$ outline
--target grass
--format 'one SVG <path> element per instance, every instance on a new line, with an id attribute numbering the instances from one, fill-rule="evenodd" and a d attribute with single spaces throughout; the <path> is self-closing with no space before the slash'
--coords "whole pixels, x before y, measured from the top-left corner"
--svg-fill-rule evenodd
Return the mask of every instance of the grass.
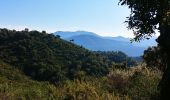
<path id="1" fill-rule="evenodd" d="M 20 71 L 18 70 L 14 67 L 2 62 L 0 62 L 0 99 L 5 100 L 14 100 L 18 99 L 23 100 L 144 100 L 157 99 L 159 95 L 159 91 L 157 87 L 161 78 L 162 74 L 159 70 L 146 68 L 145 65 L 140 65 L 134 68 L 126 69 L 112 69 L 108 75 L 103 77 L 98 78 L 94 77 L 86 77 L 81 79 L 69 80 L 65 81 L 64 83 L 59 85 L 51 84 L 48 82 L 40 82 L 33 80 Z"/>

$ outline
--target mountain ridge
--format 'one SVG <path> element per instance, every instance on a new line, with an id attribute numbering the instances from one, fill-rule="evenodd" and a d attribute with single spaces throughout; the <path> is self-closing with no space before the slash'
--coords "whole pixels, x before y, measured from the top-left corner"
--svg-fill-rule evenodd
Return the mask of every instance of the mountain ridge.
<path id="1" fill-rule="evenodd" d="M 136 56 L 140 56 L 142 55 L 144 50 L 148 48 L 149 46 L 153 46 L 156 45 L 156 42 L 153 40 L 157 38 L 155 36 L 152 40 L 148 41 L 147 40 L 139 42 L 140 43 L 131 43 L 129 38 L 121 37 L 123 36 L 112 37 L 106 36 L 108 37 L 101 36 L 97 34 L 92 32 L 80 31 L 71 32 L 67 31 L 68 32 L 61 31 L 53 33 L 55 35 L 60 35 L 61 37 L 62 38 L 68 41 L 73 40 L 72 42 L 78 45 L 80 45 L 90 50 L 95 51 L 121 51 L 125 53 L 129 56 L 135 57 Z"/>

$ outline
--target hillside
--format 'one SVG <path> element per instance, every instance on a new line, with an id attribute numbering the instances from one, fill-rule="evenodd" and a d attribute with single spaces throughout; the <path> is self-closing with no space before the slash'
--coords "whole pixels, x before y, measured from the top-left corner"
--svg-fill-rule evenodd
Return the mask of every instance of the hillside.
<path id="1" fill-rule="evenodd" d="M 60 82 L 68 79 L 72 79 L 90 75 L 95 76 L 102 76 L 108 74 L 109 70 L 113 65 L 113 62 L 121 64 L 121 63 L 125 63 L 128 56 L 123 53 L 112 52 L 107 54 L 108 53 L 98 53 L 92 52 L 80 46 L 76 45 L 72 43 L 59 38 L 59 37 L 44 32 L 32 31 L 25 30 L 21 31 L 9 30 L 5 29 L 1 29 L 0 32 L 0 60 L 4 61 L 6 63 L 10 64 L 14 66 L 18 66 L 20 70 L 21 70 L 28 75 L 37 80 L 55 82 Z M 132 63 L 125 66 L 132 66 L 136 64 L 137 63 L 133 60 L 128 60 L 128 63 Z M 117 59 L 121 59 L 118 62 Z M 110 59 L 110 58 L 114 58 L 115 59 Z"/>
<path id="2" fill-rule="evenodd" d="M 117 37 L 103 37 L 91 32 L 82 31 L 70 32 L 64 32 L 61 31 L 53 33 L 56 35 L 60 35 L 61 37 L 62 38 L 68 41 L 73 40 L 75 44 L 80 45 L 90 50 L 97 51 L 121 51 L 125 53 L 129 56 L 135 57 L 137 56 L 141 56 L 143 54 L 144 50 L 148 48 L 150 46 L 156 45 L 155 37 L 154 37 L 150 40 L 145 40 L 138 43 L 130 43 L 130 39 L 119 36 Z"/>
<path id="3" fill-rule="evenodd" d="M 32 31 L 28 32 L 27 30 L 23 31 L 14 31 L 5 29 L 1 29 L 0 32 L 0 59 L 5 62 L 15 66 L 17 66 L 22 70 L 28 75 L 35 79 L 40 80 L 56 81 L 68 79 L 68 78 L 71 79 L 78 76 L 85 75 L 94 75 L 98 76 L 107 74 L 108 72 L 109 63 L 106 62 L 107 60 L 99 55 L 97 55 L 79 46 L 73 44 L 69 42 L 63 40 L 58 37 L 53 36 L 55 35 L 45 33 L 45 32 Z"/>
<path id="4" fill-rule="evenodd" d="M 57 100 L 83 100 L 81 99 L 90 100 L 98 99 L 101 100 L 123 100 L 143 100 L 147 100 L 152 98 L 158 98 L 159 94 L 159 90 L 157 90 L 157 86 L 161 78 L 162 73 L 158 70 L 152 69 L 148 69 L 143 65 L 131 68 L 127 67 L 129 65 L 133 66 L 135 62 L 125 54 L 121 52 L 92 52 L 85 49 L 70 42 L 61 39 L 51 34 L 47 34 L 44 30 L 43 32 L 23 30 L 24 31 L 19 31 L 4 29 L 0 29 L 0 99 L 4 100 L 19 99 L 40 100 L 44 99 Z"/>
<path id="5" fill-rule="evenodd" d="M 67 80 L 67 81 L 60 85 L 54 84 L 56 85 L 50 84 L 51 83 L 45 81 L 41 81 L 41 82 L 33 80 L 29 77 L 25 75 L 22 71 L 18 70 L 16 66 L 15 67 L 3 62 L 4 61 L 0 61 L 0 99 L 3 100 L 37 100 L 85 100 L 92 100 L 96 99 L 103 100 L 109 99 L 107 100 L 147 100 L 151 99 L 154 100 L 159 97 L 158 96 L 159 91 L 157 91 L 157 86 L 159 82 L 161 77 L 161 73 L 157 70 L 152 70 L 140 67 L 131 69 L 129 70 L 122 70 L 118 69 L 112 70 L 109 72 L 111 73 L 106 76 L 105 76 L 98 78 L 87 76 L 84 78 L 77 80 L 78 79 L 71 81 Z"/>
<path id="6" fill-rule="evenodd" d="M 0 100 L 16 100 L 21 99 L 23 100 L 27 99 L 31 100 L 34 99 L 46 98 L 51 99 L 54 95 L 49 91 L 52 91 L 51 87 L 56 88 L 52 85 L 51 85 L 47 82 L 39 82 L 31 79 L 31 78 L 27 76 L 22 72 L 13 66 L 12 66 L 1 61 L 0 62 Z"/>

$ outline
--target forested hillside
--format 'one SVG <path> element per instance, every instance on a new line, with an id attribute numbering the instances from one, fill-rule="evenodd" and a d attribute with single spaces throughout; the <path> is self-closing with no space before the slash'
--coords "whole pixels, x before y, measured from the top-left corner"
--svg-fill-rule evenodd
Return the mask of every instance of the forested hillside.
<path id="1" fill-rule="evenodd" d="M 139 67 L 132 69 L 127 70 L 123 69 L 119 69 L 111 70 L 109 74 L 108 75 L 96 78 L 91 76 L 87 76 L 84 78 L 76 79 L 72 80 L 68 80 L 63 83 L 59 85 L 55 84 L 50 84 L 49 82 L 45 81 L 39 81 L 33 80 L 29 77 L 27 76 L 21 71 L 16 68 L 16 66 L 12 66 L 2 61 L 0 61 L 0 99 L 3 100 L 19 100 L 17 99 L 26 100 L 43 100 L 41 99 L 50 100 L 71 100 L 93 100 L 97 99 L 100 100 L 134 100 L 147 100 L 149 99 L 154 100 L 158 97 L 159 93 L 158 89 L 157 91 L 157 86 L 160 80 L 161 76 L 161 72 L 157 70 L 154 70 L 148 69 L 144 67 Z"/>
<path id="2" fill-rule="evenodd" d="M 29 32 L 28 29 L 27 29 L 23 31 L 17 31 L 13 30 L 1 29 L 0 32 L 0 59 L 9 64 L 16 66 L 23 71 L 28 75 L 35 79 L 43 81 L 43 80 L 47 80 L 52 82 L 56 82 L 68 79 L 73 79 L 82 76 L 89 75 L 98 76 L 102 76 L 108 74 L 109 70 L 112 66 L 113 61 L 114 62 L 119 63 L 125 63 L 127 56 L 123 53 L 118 53 L 114 52 L 110 53 L 92 52 L 83 48 L 83 47 L 75 45 L 51 34 L 47 34 L 44 30 L 44 32 L 32 31 Z M 131 63 L 136 64 L 134 63 L 136 62 L 132 61 L 128 63 Z M 110 58 L 112 57 L 113 59 Z"/>
<path id="3" fill-rule="evenodd" d="M 86 75 L 92 75 L 97 76 L 106 75 L 108 72 L 108 68 L 109 66 L 106 59 L 99 55 L 97 55 L 81 47 L 60 39 L 59 37 L 55 37 L 54 35 L 45 33 L 45 32 L 32 31 L 28 32 L 28 30 L 20 31 L 1 29 L 0 32 L 0 57 L 4 62 L 17 66 L 22 70 L 28 75 L 35 79 L 40 80 L 47 80 L 56 82 L 60 80 L 63 80 L 68 78 L 71 79 L 77 76 Z"/>
<path id="4" fill-rule="evenodd" d="M 92 100 L 96 99 L 101 100 L 120 100 L 127 100 L 131 99 L 136 100 L 151 99 L 158 98 L 159 94 L 157 87 L 161 77 L 161 73 L 159 70 L 151 69 L 146 68 L 144 64 L 138 67 L 131 68 L 132 66 L 136 66 L 137 62 L 123 53 L 124 52 L 100 52 L 102 51 L 94 52 L 90 51 L 80 46 L 78 46 L 70 42 L 63 40 L 58 37 L 51 34 L 47 34 L 45 31 L 41 32 L 35 31 L 30 31 L 27 29 L 20 31 L 4 29 L 0 29 L 0 99 L 4 100 L 19 99 L 31 99 L 35 100 L 39 99 L 66 100 Z"/>

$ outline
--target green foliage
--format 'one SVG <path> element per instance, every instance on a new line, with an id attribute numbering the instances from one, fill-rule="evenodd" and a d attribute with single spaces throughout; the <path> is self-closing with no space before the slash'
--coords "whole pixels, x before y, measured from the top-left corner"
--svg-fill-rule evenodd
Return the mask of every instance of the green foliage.
<path id="1" fill-rule="evenodd" d="M 163 71 L 166 69 L 162 66 L 165 66 L 166 62 L 165 60 L 166 56 L 167 55 L 162 52 L 161 51 L 159 46 L 156 47 L 150 47 L 146 50 L 144 51 L 144 55 L 143 56 L 144 60 L 147 65 L 147 67 L 156 68 Z"/>
<path id="2" fill-rule="evenodd" d="M 19 99 L 24 100 L 29 99 L 33 100 L 32 99 L 36 100 L 35 99 L 45 98 L 44 99 L 49 97 L 50 99 L 49 93 L 50 95 L 50 90 L 49 86 L 53 86 L 46 82 L 43 82 L 43 83 L 31 80 L 32 79 L 26 76 L 20 71 L 13 66 L 11 66 L 7 64 L 0 61 L 0 99 L 5 100 L 14 100 Z"/>
<path id="3" fill-rule="evenodd" d="M 5 29 L 1 29 L 0 32 L 0 99 L 8 99 L 13 100 L 17 99 L 26 100 L 78 100 L 95 100 L 93 99 L 102 100 L 131 100 L 153 99 L 158 98 L 159 94 L 159 89 L 158 91 L 157 86 L 161 77 L 161 73 L 157 70 L 153 70 L 143 67 L 131 68 L 127 68 L 127 63 L 132 62 L 124 53 L 120 52 L 114 53 L 116 52 L 91 52 L 83 48 L 61 39 L 45 32 L 31 31 L 27 29 L 23 31 L 13 31 Z"/>
<path id="4" fill-rule="evenodd" d="M 154 70 L 148 69 L 144 67 L 138 67 L 124 70 L 120 69 L 115 69 L 113 70 L 106 76 L 98 78 L 94 77 L 86 77 L 78 79 L 65 81 L 63 84 L 57 85 L 53 85 L 47 82 L 43 82 L 33 81 L 30 77 L 26 76 L 20 71 L 16 68 L 5 63 L 1 62 L 0 63 L 0 99 L 14 100 L 16 99 L 29 100 L 27 99 L 35 100 L 39 99 L 44 100 L 95 100 L 144 100 L 154 99 L 153 100 L 157 99 L 159 95 L 159 90 L 158 92 L 157 86 L 161 78 L 161 72 L 158 70 Z"/>
<path id="5" fill-rule="evenodd" d="M 132 68 L 128 70 L 124 70 L 116 69 L 111 72 L 108 76 L 107 80 L 105 84 L 107 86 L 107 90 L 111 92 L 114 92 L 120 95 L 126 95 L 132 99 L 133 100 L 150 100 L 150 99 L 154 100 L 159 98 L 159 89 L 157 87 L 161 78 L 162 74 L 159 70 L 148 69 L 148 68 L 140 66 L 141 67 Z"/>
<path id="6" fill-rule="evenodd" d="M 131 83 L 129 85 L 129 92 L 128 94 L 132 96 L 132 99 L 137 100 L 135 99 L 140 100 L 145 100 L 149 99 L 154 100 L 159 98 L 159 92 L 158 85 L 161 78 L 161 74 L 158 70 L 154 70 L 148 69 L 145 67 L 141 70 L 143 71 L 136 71 L 130 78 Z"/>
<path id="7" fill-rule="evenodd" d="M 138 40 L 140 40 L 144 38 L 148 38 L 148 36 L 150 37 L 154 32 L 155 34 L 155 30 L 158 29 L 158 23 L 159 25 L 159 31 L 161 26 L 162 28 L 162 25 L 168 22 L 169 24 L 169 20 L 170 16 L 169 13 L 168 13 L 170 9 L 170 5 L 169 0 L 136 0 L 119 0 L 121 5 L 126 5 L 131 9 L 131 13 L 129 17 L 127 17 L 127 21 L 124 22 L 128 23 L 128 28 L 133 30 L 136 37 L 133 39 Z"/>
<path id="8" fill-rule="evenodd" d="M 98 56 L 95 54 L 85 49 L 71 43 L 63 40 L 51 34 L 47 34 L 46 32 L 30 31 L 26 30 L 22 31 L 9 30 L 5 29 L 0 29 L 0 57 L 3 61 L 12 65 L 17 66 L 28 75 L 37 80 L 55 82 L 61 82 L 67 79 L 73 79 L 79 77 L 83 75 L 102 76 L 107 74 L 109 71 L 109 66 L 104 57 Z"/>
<path id="9" fill-rule="evenodd" d="M 109 63 L 123 64 L 125 67 L 129 67 L 134 66 L 137 64 L 137 60 L 136 62 L 135 59 L 132 58 L 127 56 L 126 54 L 120 51 L 115 52 L 113 51 L 108 51 L 106 52 L 102 51 L 104 52 L 100 51 L 96 51 L 98 52 L 93 52 L 104 57 L 108 60 Z"/>
<path id="10" fill-rule="evenodd" d="M 170 23 L 170 1 L 168 0 L 119 0 L 121 5 L 127 5 L 131 10 L 130 16 L 128 17 L 126 23 L 128 23 L 128 28 L 134 31 L 135 38 L 134 39 L 134 40 L 139 41 L 139 40 L 147 38 L 148 40 L 155 32 L 155 30 L 158 30 L 160 33 L 160 35 L 157 40 L 158 44 L 159 45 L 161 49 L 160 49 L 163 54 L 165 54 L 165 56 L 161 56 L 162 59 L 163 57 L 163 62 L 160 62 L 165 64 L 160 68 L 164 70 L 164 74 L 162 79 L 160 83 L 161 90 L 161 94 L 160 98 L 162 99 L 166 99 L 169 98 L 170 88 L 170 65 Z M 164 62 L 165 61 L 167 62 Z"/>

